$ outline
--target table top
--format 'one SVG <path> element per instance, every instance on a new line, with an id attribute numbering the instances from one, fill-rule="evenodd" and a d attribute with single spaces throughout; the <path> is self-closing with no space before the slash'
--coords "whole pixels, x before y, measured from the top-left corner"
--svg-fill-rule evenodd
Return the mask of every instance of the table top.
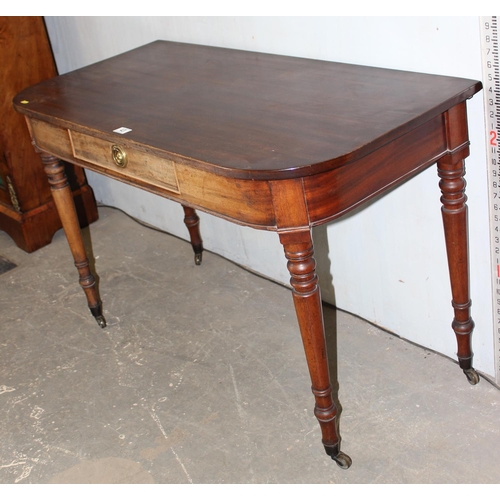
<path id="1" fill-rule="evenodd" d="M 151 147 L 210 164 L 215 172 L 228 177 L 264 179 L 301 177 L 329 170 L 360 158 L 401 136 L 475 94 L 482 88 L 481 83 L 473 80 L 401 71 L 165 41 L 157 41 L 128 52 L 43 82 L 20 93 L 14 99 L 15 108 L 26 115 L 70 129 L 113 140 L 119 135 L 114 131 L 122 127 L 132 130 L 119 138 L 126 143 Z"/>

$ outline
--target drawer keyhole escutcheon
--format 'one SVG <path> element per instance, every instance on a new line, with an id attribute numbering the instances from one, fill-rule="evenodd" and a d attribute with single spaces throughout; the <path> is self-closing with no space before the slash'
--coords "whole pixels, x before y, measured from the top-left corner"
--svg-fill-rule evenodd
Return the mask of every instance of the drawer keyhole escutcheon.
<path id="1" fill-rule="evenodd" d="M 114 144 L 111 148 L 112 156 L 114 163 L 118 166 L 123 168 L 127 165 L 127 161 L 128 161 L 126 152 L 119 146 Z"/>

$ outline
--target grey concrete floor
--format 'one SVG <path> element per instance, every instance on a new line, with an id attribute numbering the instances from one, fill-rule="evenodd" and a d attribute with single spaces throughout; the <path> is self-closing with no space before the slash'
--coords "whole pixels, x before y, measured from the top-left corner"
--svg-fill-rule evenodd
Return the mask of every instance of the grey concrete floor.
<path id="1" fill-rule="evenodd" d="M 6 234 L 0 231 L 0 254 L 19 265 L 0 276 L 0 484 L 90 483 L 301 484 L 500 483 L 500 391 L 484 380 L 471 387 L 455 362 L 411 344 L 346 313 L 325 307 L 329 347 L 338 347 L 338 364 L 331 354 L 332 371 L 337 373 L 340 386 L 342 448 L 354 460 L 350 470 L 342 470 L 324 454 L 318 425 L 312 411 L 313 397 L 289 289 L 254 275 L 207 251 L 201 266 L 195 266 L 189 243 L 144 227 L 118 211 L 102 208 L 90 232 L 108 327 L 102 331 L 89 314 L 63 232 L 59 231 L 50 245 L 30 255 L 18 249 Z"/>

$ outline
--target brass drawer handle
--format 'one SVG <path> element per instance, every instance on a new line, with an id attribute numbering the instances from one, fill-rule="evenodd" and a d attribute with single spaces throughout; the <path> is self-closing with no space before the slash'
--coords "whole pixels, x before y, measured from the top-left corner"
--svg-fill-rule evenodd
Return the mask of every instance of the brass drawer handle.
<path id="1" fill-rule="evenodd" d="M 128 159 L 126 153 L 121 147 L 117 145 L 113 145 L 111 148 L 112 157 L 115 164 L 120 167 L 124 168 L 127 164 Z"/>

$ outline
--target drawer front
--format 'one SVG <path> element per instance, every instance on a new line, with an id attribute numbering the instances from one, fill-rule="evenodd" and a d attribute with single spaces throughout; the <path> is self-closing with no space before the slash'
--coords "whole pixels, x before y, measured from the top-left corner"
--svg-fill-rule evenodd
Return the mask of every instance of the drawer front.
<path id="1" fill-rule="evenodd" d="M 69 131 L 74 157 L 89 163 L 115 171 L 125 178 L 141 180 L 149 184 L 164 188 L 176 193 L 180 193 L 176 170 L 176 165 L 174 161 L 126 146 L 117 142 L 115 143 L 73 131 Z"/>

